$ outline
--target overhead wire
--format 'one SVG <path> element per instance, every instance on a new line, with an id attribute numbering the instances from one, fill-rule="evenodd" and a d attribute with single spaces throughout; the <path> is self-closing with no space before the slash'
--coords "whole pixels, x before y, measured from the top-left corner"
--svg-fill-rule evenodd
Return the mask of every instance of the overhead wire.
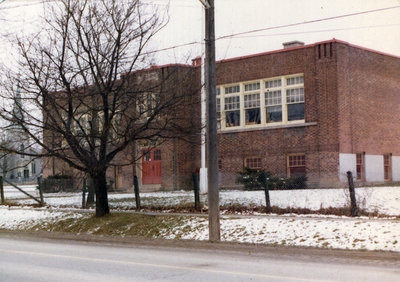
<path id="1" fill-rule="evenodd" d="M 295 23 L 282 25 L 271 27 L 269 27 L 242 32 L 232 34 L 219 37 L 215 39 L 217 40 L 223 39 L 229 37 L 233 37 L 245 34 L 254 33 L 274 29 L 291 27 L 295 26 L 308 24 L 337 19 L 354 16 L 371 13 L 383 11 L 393 9 L 400 8 L 400 4 L 396 6 L 388 7 L 370 10 L 359 12 L 341 15 L 339 16 L 335 16 L 324 18 Z"/>
<path id="2" fill-rule="evenodd" d="M 215 39 L 217 41 L 230 38 L 258 37 L 269 36 L 275 36 L 273 35 L 261 35 L 245 36 L 245 35 L 253 33 L 290 27 L 315 23 L 319 22 L 332 20 L 349 17 L 378 12 L 390 10 L 400 8 L 400 4 L 395 6 L 387 7 L 369 10 L 358 12 L 335 16 L 300 22 L 269 27 L 257 29 L 220 36 Z M 192 42 L 184 43 L 176 45 L 155 50 L 149 51 L 142 53 L 142 55 L 146 55 L 175 49 L 187 46 L 200 44 L 204 44 L 204 42 L 198 41 L 194 41 Z M 35 3 L 26 3 L 22 5 L 7 7 L 0 7 L 0 10 L 14 8 L 23 7 L 40 4 L 50 1 L 48 0 L 43 0 Z M 278 35 L 300 34 L 305 33 L 322 32 L 324 31 L 305 31 L 303 32 L 284 33 Z M 354 28 L 345 28 L 341 29 L 325 30 L 327 31 L 331 31 L 350 30 Z M 162 4 L 150 3 L 147 5 L 164 5 Z M 364 28 L 379 27 L 377 26 L 369 26 Z M 49 0 L 52 1 L 58 1 L 56 0 Z"/>
<path id="3" fill-rule="evenodd" d="M 264 31 L 284 28 L 302 25 L 331 20 L 348 17 L 371 13 L 384 11 L 393 9 L 400 8 L 400 4 L 396 6 L 394 6 L 376 9 L 359 12 L 330 17 L 313 20 L 288 24 L 269 27 L 242 32 L 221 36 L 214 39 L 217 41 L 230 38 L 235 38 L 246 37 L 240 35 L 244 35 Z M 143 53 L 145 55 L 153 53 L 161 52 L 186 46 L 197 44 L 203 44 L 205 42 L 195 41 L 194 42 L 186 43 L 164 48 Z M 313 31 L 308 32 L 297 32 L 282 34 L 283 35 L 295 34 L 308 33 L 312 33 Z M 250 37 L 273 36 L 271 35 L 254 35 Z M 328 31 L 340 31 L 340 29 L 336 29 L 334 30 L 325 30 Z M 375 26 L 369 26 L 364 28 L 370 28 Z M 324 32 L 322 31 L 314 31 L 317 32 Z M 344 27 L 343 30 L 347 30 Z M 350 30 L 353 28 L 347 28 Z"/>
<path id="4" fill-rule="evenodd" d="M 363 26 L 353 27 L 340 28 L 332 29 L 315 30 L 305 31 L 289 32 L 283 33 L 265 34 L 253 35 L 234 36 L 235 39 L 244 38 L 266 37 L 275 36 L 289 35 L 300 34 L 316 33 L 323 32 L 344 31 L 349 30 L 353 30 L 371 28 L 376 28 L 389 27 L 400 26 L 400 22 L 399 24 L 374 25 Z"/>

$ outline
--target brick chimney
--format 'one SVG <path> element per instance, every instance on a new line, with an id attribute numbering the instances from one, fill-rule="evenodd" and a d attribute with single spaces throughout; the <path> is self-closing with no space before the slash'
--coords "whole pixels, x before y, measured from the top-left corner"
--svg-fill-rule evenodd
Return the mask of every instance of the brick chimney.
<path id="1" fill-rule="evenodd" d="M 291 42 L 286 42 L 282 44 L 284 48 L 285 49 L 299 46 L 303 46 L 304 44 L 304 42 L 298 41 L 289 41 Z"/>
<path id="2" fill-rule="evenodd" d="M 199 56 L 193 59 L 192 60 L 192 66 L 198 67 L 196 66 L 201 66 L 201 56 Z"/>

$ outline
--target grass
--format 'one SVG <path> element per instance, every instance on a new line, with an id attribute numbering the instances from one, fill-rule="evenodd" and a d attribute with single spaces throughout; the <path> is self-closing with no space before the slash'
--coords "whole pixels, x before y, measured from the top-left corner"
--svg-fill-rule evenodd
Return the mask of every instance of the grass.
<path id="1" fill-rule="evenodd" d="M 30 227 L 27 231 L 39 231 L 62 232 L 80 234 L 84 233 L 88 234 L 122 236 L 147 237 L 158 238 L 173 231 L 177 227 L 184 225 L 186 220 L 183 216 L 163 216 L 147 215 L 120 213 L 113 213 L 111 214 L 100 218 L 90 215 L 83 215 L 82 217 L 78 218 L 57 219 L 44 225 L 41 223 Z M 186 225 L 182 232 L 190 232 L 191 230 L 190 226 Z"/>
<path id="2" fill-rule="evenodd" d="M 306 208 L 290 208 L 292 207 L 281 208 L 276 206 L 272 206 L 268 213 L 279 214 L 313 214 L 328 215 L 347 216 L 351 216 L 350 207 L 342 207 L 338 208 L 334 207 L 325 208 L 321 208 L 317 210 L 313 210 Z M 221 211 L 224 211 L 225 214 L 245 214 L 262 213 L 266 213 L 266 209 L 265 206 L 260 206 L 252 205 L 246 206 L 238 204 L 233 204 L 231 205 L 224 205 L 220 207 Z M 379 217 L 390 217 L 384 214 L 380 214 L 376 211 L 372 212 L 368 212 L 363 209 L 358 209 L 358 216 Z M 400 218 L 398 215 L 397 218 Z"/>
<path id="3" fill-rule="evenodd" d="M 273 205 L 267 213 L 265 206 L 251 204 L 246 206 L 241 204 L 235 203 L 236 204 L 223 205 L 219 207 L 222 214 L 231 215 L 239 214 L 246 215 L 251 215 L 257 213 L 276 214 L 280 215 L 285 214 L 297 214 L 302 215 L 311 214 L 326 215 L 347 216 L 351 216 L 350 207 L 343 207 L 335 208 L 337 207 L 321 208 L 317 210 L 313 210 L 306 208 L 290 208 L 292 207 L 281 208 Z M 153 204 L 149 203 L 141 206 L 141 211 L 151 212 L 180 213 L 207 213 L 208 211 L 207 207 L 202 203 L 200 203 L 200 210 L 196 210 L 193 203 L 180 202 L 179 204 L 171 205 L 164 205 L 157 203 Z M 377 211 L 369 212 L 363 209 L 358 209 L 358 216 L 376 217 L 380 218 L 393 217 L 385 214 L 378 213 Z M 16 202 L 8 201 L 3 204 L 9 206 L 25 206 L 38 207 L 41 205 L 35 204 L 21 204 Z M 111 208 L 112 210 L 112 203 L 126 202 L 128 200 L 132 201 L 132 198 L 124 198 L 110 200 Z M 116 207 L 115 210 L 137 210 L 133 205 L 129 207 Z M 70 208 L 70 205 L 60 205 L 59 208 Z M 400 215 L 394 217 L 400 220 Z M 75 208 L 80 208 L 80 206 L 75 206 Z"/>

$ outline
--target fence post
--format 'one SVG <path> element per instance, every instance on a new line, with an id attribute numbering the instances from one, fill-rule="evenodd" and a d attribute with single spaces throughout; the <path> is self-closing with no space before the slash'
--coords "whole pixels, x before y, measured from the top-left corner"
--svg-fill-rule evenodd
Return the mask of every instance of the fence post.
<path id="1" fill-rule="evenodd" d="M 198 177 L 197 173 L 193 172 L 192 174 L 193 180 L 194 189 L 195 203 L 195 210 L 200 210 L 200 201 L 199 188 L 199 184 Z"/>
<path id="2" fill-rule="evenodd" d="M 357 216 L 358 214 L 357 204 L 356 201 L 354 185 L 353 180 L 352 172 L 348 170 L 347 175 L 349 186 L 350 195 L 351 205 L 351 216 Z"/>
<path id="3" fill-rule="evenodd" d="M 266 172 L 263 170 L 261 173 L 261 180 L 264 187 L 265 196 L 266 202 L 266 213 L 270 212 L 271 208 L 270 199 L 268 183 L 268 180 Z"/>
<path id="4" fill-rule="evenodd" d="M 136 205 L 136 210 L 140 210 L 141 207 L 140 202 L 139 188 L 138 179 L 136 175 L 134 177 L 134 189 Z"/>
<path id="5" fill-rule="evenodd" d="M 42 185 L 42 176 L 40 176 L 37 178 L 38 184 L 38 186 L 40 198 L 40 205 L 43 206 L 44 204 L 43 194 Z"/>
<path id="6" fill-rule="evenodd" d="M 86 187 L 87 189 L 86 184 L 86 178 L 83 178 L 82 191 L 82 209 L 86 208 Z"/>
<path id="7" fill-rule="evenodd" d="M 4 204 L 5 200 L 4 197 L 4 193 L 3 180 L 3 176 L 0 176 L 0 188 L 1 200 L 1 204 Z"/>

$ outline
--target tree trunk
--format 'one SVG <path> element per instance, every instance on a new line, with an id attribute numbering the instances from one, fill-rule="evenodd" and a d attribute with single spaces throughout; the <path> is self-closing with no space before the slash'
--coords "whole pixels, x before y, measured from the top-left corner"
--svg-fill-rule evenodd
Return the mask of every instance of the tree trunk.
<path id="1" fill-rule="evenodd" d="M 108 196 L 106 179 L 106 175 L 105 171 L 102 171 L 92 176 L 93 178 L 93 182 L 95 190 L 96 198 L 96 217 L 101 217 L 106 215 L 110 213 L 109 209 L 108 200 Z"/>

